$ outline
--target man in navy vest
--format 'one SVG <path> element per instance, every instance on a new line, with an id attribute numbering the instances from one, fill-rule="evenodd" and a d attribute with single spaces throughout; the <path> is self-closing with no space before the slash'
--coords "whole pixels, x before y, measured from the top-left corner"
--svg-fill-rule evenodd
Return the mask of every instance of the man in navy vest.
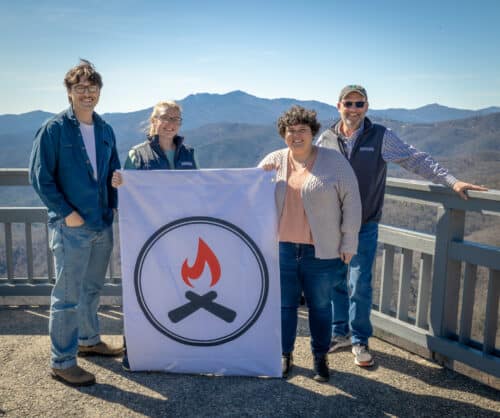
<path id="1" fill-rule="evenodd" d="M 89 61 L 81 60 L 80 64 L 67 71 L 64 81 L 70 107 L 44 123 L 35 136 L 29 166 L 31 183 L 48 210 L 48 223 L 50 234 L 50 246 L 55 258 L 56 281 L 52 291 L 49 330 L 51 342 L 51 376 L 69 385 L 80 386 L 95 384 L 95 376 L 77 365 L 76 355 L 92 355 L 115 356 L 122 354 L 123 347 L 113 347 L 101 341 L 97 314 L 100 294 L 113 245 L 112 227 L 114 211 L 117 206 L 117 191 L 110 186 L 113 171 L 120 168 L 113 129 L 93 110 L 98 102 L 102 85 L 102 78 Z"/>
<path id="2" fill-rule="evenodd" d="M 375 363 L 368 347 L 368 340 L 372 333 L 370 314 L 372 302 L 372 268 L 376 253 L 378 234 L 378 224 L 381 219 L 388 162 L 396 163 L 406 169 L 430 181 L 450 187 L 463 198 L 467 199 L 466 190 L 486 191 L 486 188 L 463 182 L 458 180 L 426 153 L 419 151 L 412 146 L 405 143 L 391 130 L 381 125 L 372 123 L 365 115 L 368 109 L 368 99 L 366 90 L 360 85 L 348 85 L 341 90 L 337 106 L 341 119 L 323 133 L 317 141 L 317 145 L 338 150 L 348 159 L 357 177 L 362 203 L 362 222 L 357 253 L 351 260 L 349 279 L 350 297 L 347 286 L 347 279 L 334 289 L 333 297 L 332 338 L 330 353 L 342 348 L 351 346 L 356 365 L 367 368 Z M 345 275 L 347 276 L 347 265 L 345 265 Z"/>

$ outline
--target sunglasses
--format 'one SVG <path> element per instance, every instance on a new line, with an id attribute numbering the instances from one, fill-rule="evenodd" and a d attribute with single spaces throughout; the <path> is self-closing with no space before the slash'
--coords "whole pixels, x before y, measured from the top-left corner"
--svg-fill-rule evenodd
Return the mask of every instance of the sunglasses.
<path id="1" fill-rule="evenodd" d="M 350 101 L 343 101 L 342 103 L 344 107 L 349 108 L 350 108 L 354 105 L 357 108 L 363 108 L 366 102 L 364 101 L 358 101 L 354 102 Z"/>

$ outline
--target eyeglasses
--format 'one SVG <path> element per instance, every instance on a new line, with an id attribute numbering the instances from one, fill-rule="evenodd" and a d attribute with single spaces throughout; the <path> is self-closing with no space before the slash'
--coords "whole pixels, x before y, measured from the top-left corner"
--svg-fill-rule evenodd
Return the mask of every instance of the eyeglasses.
<path id="1" fill-rule="evenodd" d="M 89 93 L 97 93 L 99 90 L 99 86 L 97 85 L 74 85 L 72 88 L 75 93 L 82 94 L 86 92 L 86 91 Z"/>
<path id="2" fill-rule="evenodd" d="M 182 121 L 182 117 L 168 117 L 164 116 L 155 118 L 162 122 L 169 123 L 180 124 Z"/>
<path id="3" fill-rule="evenodd" d="M 354 102 L 350 101 L 343 101 L 342 103 L 344 107 L 349 108 L 350 108 L 354 105 L 355 107 L 359 109 L 363 108 L 366 102 L 367 101 L 358 101 Z"/>
<path id="4" fill-rule="evenodd" d="M 310 132 L 310 127 L 309 129 L 307 128 L 294 129 L 286 128 L 286 134 L 289 135 L 295 135 L 293 134 L 303 135 Z"/>

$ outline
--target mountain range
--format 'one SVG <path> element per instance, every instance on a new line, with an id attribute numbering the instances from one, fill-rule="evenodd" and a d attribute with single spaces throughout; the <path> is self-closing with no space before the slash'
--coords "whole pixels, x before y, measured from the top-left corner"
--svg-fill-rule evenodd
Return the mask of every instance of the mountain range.
<path id="1" fill-rule="evenodd" d="M 335 106 L 315 101 L 302 101 L 288 98 L 276 99 L 259 98 L 240 91 L 225 94 L 193 94 L 179 101 L 183 109 L 183 125 L 180 133 L 186 137 L 186 142 L 196 149 L 202 167 L 244 167 L 255 166 L 265 153 L 283 146 L 282 140 L 276 132 L 275 123 L 280 114 L 294 104 L 315 109 L 324 128 L 328 126 L 339 116 Z M 401 138 L 438 158 L 453 163 L 467 159 L 482 162 L 471 166 L 488 166 L 488 171 L 482 173 L 490 179 L 499 177 L 500 165 L 491 171 L 488 165 L 500 162 L 500 107 L 492 107 L 475 111 L 449 108 L 435 103 L 415 109 L 398 109 L 370 110 L 368 115 L 373 121 L 381 123 L 393 129 Z M 35 111 L 18 115 L 0 115 L 0 167 L 27 167 L 34 134 L 43 122 L 53 115 L 48 112 Z M 122 162 L 131 146 L 144 140 L 144 134 L 152 108 L 126 113 L 106 113 L 101 116 L 112 125 L 116 134 L 119 154 Z"/>
<path id="2" fill-rule="evenodd" d="M 183 109 L 184 122 L 181 131 L 189 145 L 194 146 L 202 168 L 215 168 L 254 167 L 268 152 L 285 146 L 276 130 L 276 118 L 293 104 L 299 104 L 317 111 L 324 130 L 339 116 L 335 107 L 319 102 L 307 102 L 291 99 L 262 99 L 237 91 L 225 95 L 207 94 L 196 94 L 179 101 Z M 392 129 L 404 140 L 419 149 L 428 152 L 460 179 L 486 185 L 493 189 L 500 189 L 500 108 L 490 108 L 477 111 L 454 109 L 434 104 L 411 110 L 403 109 L 372 110 L 368 113 L 371 119 Z M 53 114 L 46 112 L 37 111 L 16 115 L 0 115 L 0 167 L 13 168 L 27 167 L 34 134 L 43 122 Z M 119 155 L 122 163 L 130 147 L 144 140 L 144 133 L 151 110 L 150 108 L 128 113 L 109 113 L 102 115 L 113 127 L 116 134 Z M 410 209 L 400 207 L 397 202 L 388 201 L 385 206 L 383 222 L 427 233 L 433 233 L 435 215 L 418 207 Z M 0 206 L 38 206 L 43 205 L 30 187 L 0 187 Z M 499 246 L 500 231 L 497 224 L 476 217 L 469 221 L 467 231 L 482 234 L 479 241 Z M 392 164 L 388 166 L 390 176 L 409 178 L 419 178 Z"/>
<path id="3" fill-rule="evenodd" d="M 183 129 L 193 129 L 207 124 L 222 123 L 239 123 L 263 125 L 275 122 L 279 115 L 293 104 L 297 104 L 317 111 L 319 120 L 330 120 L 339 118 L 336 107 L 319 101 L 303 101 L 290 98 L 266 99 L 250 95 L 242 91 L 234 91 L 226 94 L 216 94 L 202 93 L 190 95 L 177 102 L 183 107 Z M 476 110 L 470 110 L 446 107 L 435 103 L 414 109 L 404 109 L 396 108 L 380 110 L 369 109 L 368 115 L 374 118 L 391 120 L 410 123 L 428 123 L 461 119 L 500 112 L 500 107 L 492 107 Z M 23 130 L 35 131 L 42 122 L 54 114 L 38 110 L 16 115 L 8 114 L 0 115 L 0 134 L 13 133 Z M 115 127 L 139 127 L 146 124 L 152 108 L 148 108 L 132 112 L 124 113 L 105 113 L 101 116 Z"/>

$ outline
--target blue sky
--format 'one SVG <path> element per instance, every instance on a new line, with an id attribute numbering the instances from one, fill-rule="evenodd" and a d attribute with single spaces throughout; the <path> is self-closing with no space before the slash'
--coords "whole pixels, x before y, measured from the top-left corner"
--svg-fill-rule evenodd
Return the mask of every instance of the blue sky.
<path id="1" fill-rule="evenodd" d="M 89 0 L 85 2 L 2 0 L 0 4 L 0 49 L 2 57 L 0 114 L 25 112 L 38 109 L 56 112 L 68 106 L 62 82 L 65 72 L 82 57 L 91 60 L 103 76 L 104 84 L 98 112 L 125 112 L 146 108 L 163 99 L 181 99 L 190 94 L 203 92 L 218 93 L 241 90 L 263 98 L 290 97 L 336 104 L 338 92 L 345 84 L 360 83 L 367 88 L 371 107 L 377 109 L 393 107 L 414 108 L 436 102 L 446 106 L 473 109 L 500 105 L 500 0 L 434 0 L 284 1 L 180 1 Z"/>

